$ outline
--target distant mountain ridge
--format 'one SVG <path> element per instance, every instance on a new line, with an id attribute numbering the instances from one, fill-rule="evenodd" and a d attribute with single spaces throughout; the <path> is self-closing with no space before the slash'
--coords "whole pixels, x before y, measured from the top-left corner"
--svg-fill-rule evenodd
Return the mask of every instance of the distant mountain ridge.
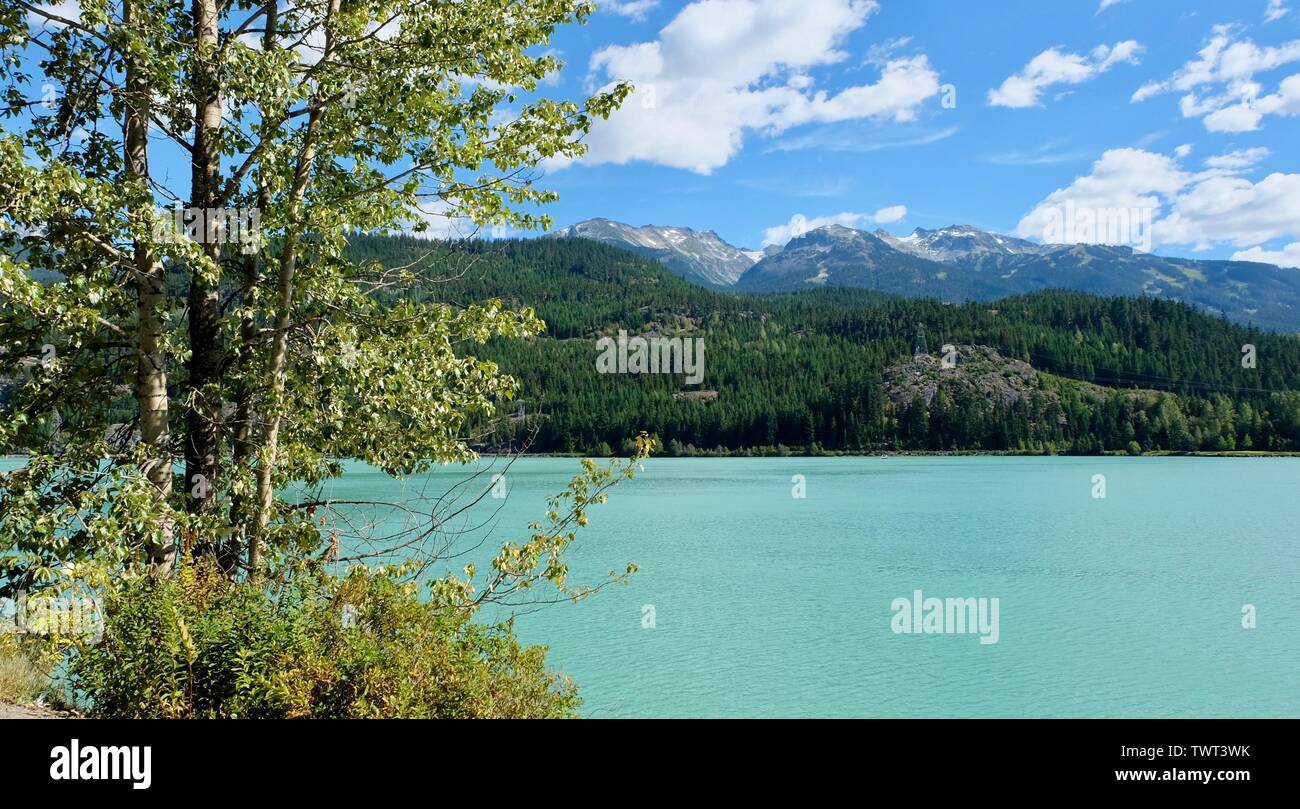
<path id="1" fill-rule="evenodd" d="M 698 231 L 683 227 L 663 227 L 651 225 L 637 227 L 599 217 L 551 232 L 548 236 L 586 238 L 622 247 L 636 253 L 657 259 L 674 272 L 690 280 L 712 286 L 731 286 L 762 256 L 762 252 L 745 250 L 730 245 L 712 231 Z"/>
<path id="2" fill-rule="evenodd" d="M 1255 262 L 1183 259 L 1138 252 L 1124 246 L 1081 244 L 1040 244 L 963 225 L 931 230 L 919 228 L 904 237 L 834 225 L 809 230 L 782 245 L 755 252 L 730 245 L 712 232 L 676 227 L 632 226 L 606 219 L 593 219 L 553 232 L 552 236 L 590 238 L 657 259 L 672 272 L 696 283 L 753 292 L 777 292 L 822 287 L 859 287 L 907 297 L 934 297 L 949 302 L 984 301 L 1046 289 L 1063 289 L 1105 296 L 1152 296 L 1188 302 L 1210 313 L 1280 331 L 1300 331 L 1300 271 Z"/>
<path id="3" fill-rule="evenodd" d="M 1025 254 L 1042 254 L 1053 248 L 1025 240 L 979 230 L 970 226 L 956 225 L 936 230 L 915 229 L 912 234 L 900 239 L 879 228 L 874 234 L 897 249 L 922 257 L 937 261 L 945 261 L 977 255 L 1000 254 L 1016 255 Z"/>

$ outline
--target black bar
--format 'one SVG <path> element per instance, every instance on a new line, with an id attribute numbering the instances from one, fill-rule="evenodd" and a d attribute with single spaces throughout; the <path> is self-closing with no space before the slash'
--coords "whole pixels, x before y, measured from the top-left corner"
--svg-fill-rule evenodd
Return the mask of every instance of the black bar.
<path id="1" fill-rule="evenodd" d="M 339 791 L 383 784 L 428 787 L 434 795 L 444 787 L 491 794 L 502 788 L 536 798 L 534 778 L 558 778 L 556 797 L 576 790 L 595 799 L 597 784 L 655 786 L 695 782 L 807 786 L 844 782 L 868 793 L 892 786 L 936 791 L 980 789 L 999 794 L 1034 794 L 1046 786 L 1063 793 L 1172 794 L 1192 788 L 1217 797 L 1258 785 L 1276 791 L 1293 786 L 1300 725 L 1294 720 L 943 720 L 749 721 L 425 722 L 408 720 L 295 722 L 34 720 L 3 722 L 1 749 L 5 787 L 23 785 L 52 800 L 67 794 L 112 794 L 138 799 L 203 795 L 209 786 L 233 794 L 250 787 L 261 798 L 279 795 L 337 797 Z M 150 786 L 137 790 L 128 776 L 115 781 L 51 778 L 51 769 L 75 739 L 81 756 L 103 761 L 103 746 L 150 748 Z"/>

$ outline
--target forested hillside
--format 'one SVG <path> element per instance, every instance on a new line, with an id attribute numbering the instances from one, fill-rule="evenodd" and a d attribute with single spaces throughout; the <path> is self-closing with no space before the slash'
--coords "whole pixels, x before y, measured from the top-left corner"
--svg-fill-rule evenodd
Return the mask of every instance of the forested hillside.
<path id="1" fill-rule="evenodd" d="M 1200 313 L 1187 305 L 1148 298 L 1099 298 L 1079 293 L 1048 291 L 981 304 L 948 305 L 928 300 L 905 300 L 847 288 L 761 296 L 705 290 L 668 273 L 658 263 L 594 242 L 564 238 L 460 244 L 455 250 L 410 238 L 355 240 L 353 256 L 397 267 L 414 262 L 435 265 L 447 280 L 414 293 L 462 304 L 500 296 L 508 305 L 533 306 L 548 325 L 546 337 L 527 343 L 493 342 L 484 353 L 520 379 L 524 416 L 503 419 L 497 434 L 517 448 L 535 431 L 533 451 L 605 452 L 643 429 L 660 436 L 669 453 L 724 450 L 856 451 L 973 449 L 1048 452 L 1242 450 L 1300 450 L 1300 340 L 1238 326 Z M 911 363 L 918 347 L 938 359 L 944 345 L 991 348 L 1006 361 L 1032 365 L 1034 390 L 1007 402 L 962 382 L 960 350 L 952 373 L 940 370 L 933 393 L 902 402 L 886 394 L 884 378 Z M 599 374 L 595 339 L 619 331 L 705 339 L 703 384 L 689 387 L 681 375 Z M 1243 368 L 1243 345 L 1255 346 L 1256 368 Z"/>

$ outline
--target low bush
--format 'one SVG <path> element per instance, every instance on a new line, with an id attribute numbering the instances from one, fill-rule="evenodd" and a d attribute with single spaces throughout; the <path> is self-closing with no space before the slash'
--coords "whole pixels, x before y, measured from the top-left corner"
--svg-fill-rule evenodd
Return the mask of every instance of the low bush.
<path id="1" fill-rule="evenodd" d="M 418 588 L 391 575 L 359 569 L 348 577 L 301 578 L 283 592 L 245 582 L 234 583 L 213 571 L 190 565 L 169 580 L 124 584 L 106 598 L 104 635 L 98 643 L 81 648 L 70 660 L 69 675 L 73 688 L 85 697 L 88 714 L 103 717 L 223 718 L 364 717 L 455 718 L 492 717 L 573 717 L 580 702 L 572 683 L 545 670 L 545 647 L 521 647 L 509 624 L 487 626 L 472 622 L 468 612 L 440 607 L 420 598 Z"/>

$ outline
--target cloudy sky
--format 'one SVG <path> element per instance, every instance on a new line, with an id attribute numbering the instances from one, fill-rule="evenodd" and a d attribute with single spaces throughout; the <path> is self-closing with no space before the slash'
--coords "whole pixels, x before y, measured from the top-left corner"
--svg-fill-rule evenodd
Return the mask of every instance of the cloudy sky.
<path id="1" fill-rule="evenodd" d="M 639 88 L 621 110 L 590 133 L 588 157 L 572 165 L 548 165 L 547 183 L 563 196 L 550 210 L 559 226 L 598 215 L 639 224 L 681 225 L 712 230 L 734 244 L 754 248 L 828 221 L 901 233 L 959 223 L 1031 237 L 1041 234 L 1046 208 L 1072 200 L 1080 206 L 1153 208 L 1155 252 L 1209 258 L 1245 257 L 1300 265 L 1300 0 L 1006 0 L 976 4 L 961 0 L 607 0 L 587 26 L 565 29 L 552 43 L 567 65 L 545 92 L 572 98 L 616 80 L 631 80 Z"/>

